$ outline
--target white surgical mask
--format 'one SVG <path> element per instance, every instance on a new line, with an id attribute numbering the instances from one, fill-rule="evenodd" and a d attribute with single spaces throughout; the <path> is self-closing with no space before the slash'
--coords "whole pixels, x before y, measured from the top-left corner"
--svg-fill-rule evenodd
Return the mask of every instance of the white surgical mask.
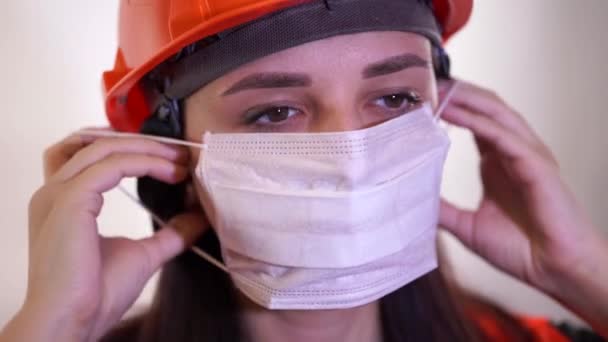
<path id="1" fill-rule="evenodd" d="M 265 308 L 301 310 L 350 308 L 372 302 L 426 274 L 437 267 L 436 242 L 442 172 L 450 142 L 445 130 L 438 123 L 439 113 L 434 116 L 430 104 L 373 127 L 355 131 L 331 133 L 255 133 L 221 134 L 205 133 L 195 176 L 211 202 L 207 214 L 220 240 L 224 265 L 196 247 L 195 252 L 230 274 L 236 286 L 250 299 Z M 200 146 L 169 139 L 149 137 L 165 142 Z"/>

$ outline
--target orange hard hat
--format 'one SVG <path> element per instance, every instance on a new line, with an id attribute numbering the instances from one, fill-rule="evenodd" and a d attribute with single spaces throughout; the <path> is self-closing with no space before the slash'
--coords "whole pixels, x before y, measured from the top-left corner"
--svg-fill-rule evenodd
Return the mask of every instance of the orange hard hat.
<path id="1" fill-rule="evenodd" d="M 120 0 L 119 45 L 113 70 L 105 72 L 103 76 L 103 88 L 107 115 L 112 127 L 120 131 L 136 132 L 151 114 L 140 81 L 150 71 L 185 47 L 202 39 L 256 19 L 279 10 L 309 2 L 314 0 Z M 443 29 L 442 33 L 444 42 L 465 25 L 471 14 L 473 0 L 433 0 L 435 16 Z"/>

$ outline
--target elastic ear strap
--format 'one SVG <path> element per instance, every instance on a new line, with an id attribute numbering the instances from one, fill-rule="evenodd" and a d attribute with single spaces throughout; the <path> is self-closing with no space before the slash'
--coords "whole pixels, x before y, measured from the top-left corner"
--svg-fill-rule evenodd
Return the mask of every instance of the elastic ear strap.
<path id="1" fill-rule="evenodd" d="M 137 204 L 151 216 L 153 221 L 162 227 L 166 227 L 170 228 L 175 229 L 168 224 L 143 204 L 138 198 L 133 195 L 123 187 L 119 185 L 117 189 Z M 193 252 L 209 262 L 222 270 L 228 274 L 229 272 L 225 265 L 224 265 L 213 257 L 198 247 L 194 246 L 190 248 Z"/>
<path id="2" fill-rule="evenodd" d="M 83 130 L 78 131 L 78 135 L 101 137 L 131 138 L 141 138 L 155 141 L 163 143 L 185 146 L 189 147 L 193 147 L 201 149 L 206 149 L 206 144 L 195 143 L 187 141 L 164 137 L 152 135 L 119 132 L 105 131 Z"/>
<path id="3" fill-rule="evenodd" d="M 440 104 L 438 108 L 434 117 L 434 118 L 437 122 L 440 120 L 441 116 L 452 98 L 456 89 L 459 85 L 459 82 L 454 80 L 450 86 L 450 87 L 443 100 Z"/>
<path id="4" fill-rule="evenodd" d="M 268 290 L 269 288 L 267 285 L 261 284 L 251 280 L 243 275 L 237 273 L 231 274 L 226 266 L 212 256 L 196 246 L 192 246 L 190 250 L 202 258 L 223 271 L 230 276 L 237 278 L 241 281 L 246 283 L 250 286 L 256 287 L 263 290 Z M 155 214 L 148 208 L 136 197 L 130 193 L 119 184 L 118 189 L 137 204 L 151 216 L 154 221 L 161 227 L 175 229 Z"/>

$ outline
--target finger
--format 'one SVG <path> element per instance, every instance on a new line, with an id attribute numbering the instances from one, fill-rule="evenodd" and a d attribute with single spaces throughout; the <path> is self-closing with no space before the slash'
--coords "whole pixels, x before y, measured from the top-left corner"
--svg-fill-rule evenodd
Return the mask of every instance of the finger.
<path id="1" fill-rule="evenodd" d="M 88 137 L 77 135 L 70 135 L 59 142 L 46 149 L 43 156 L 44 177 L 45 181 L 49 180 L 53 174 L 54 174 L 81 149 L 93 142 L 95 138 Z"/>
<path id="2" fill-rule="evenodd" d="M 77 133 L 73 133 L 60 141 L 54 144 L 45 150 L 43 158 L 44 176 L 46 181 L 54 174 L 69 160 L 80 150 L 88 145 L 98 139 L 98 137 L 89 135 L 85 135 Z M 87 127 L 86 130 L 91 131 L 114 131 L 109 127 Z"/>
<path id="3" fill-rule="evenodd" d="M 48 211 L 55 214 L 54 217 L 65 218 L 69 220 L 50 226 L 59 227 L 64 226 L 69 227 L 74 226 L 76 220 L 86 220 L 88 225 L 93 225 L 102 208 L 103 202 L 103 193 L 117 186 L 124 177 L 139 177 L 148 176 L 164 182 L 174 184 L 184 180 L 188 177 L 188 169 L 161 158 L 142 155 L 131 155 L 123 154 L 111 156 L 90 167 L 68 182 L 61 184 L 46 185 L 31 207 L 30 220 L 34 219 L 36 223 L 31 228 L 36 231 L 41 224 L 40 220 L 46 220 Z M 34 214 L 33 210 L 40 211 Z"/>
<path id="4" fill-rule="evenodd" d="M 521 258 L 526 256 L 523 253 L 529 248 L 530 242 L 529 237 L 520 229 L 518 229 L 516 224 L 507 225 L 499 223 L 491 227 L 487 226 L 480 226 L 475 212 L 461 209 L 450 203 L 442 199 L 440 207 L 440 225 L 457 238 L 466 247 L 493 265 L 506 272 L 520 279 L 525 280 L 527 272 L 522 268 Z M 490 204 L 486 204 L 491 211 L 499 209 Z M 483 211 L 487 209 L 479 209 Z"/>
<path id="5" fill-rule="evenodd" d="M 477 136 L 474 137 L 475 143 L 476 145 L 480 155 L 482 158 L 486 156 L 490 153 L 491 153 L 492 149 L 490 144 L 481 138 Z"/>
<path id="6" fill-rule="evenodd" d="M 196 241 L 203 233 L 209 229 L 209 224 L 205 216 L 202 212 L 189 212 L 178 215 L 170 220 L 167 225 L 161 229 L 151 237 L 139 241 L 145 249 L 148 256 L 149 264 L 149 274 L 153 273 L 169 260 L 180 254 L 196 242 Z"/>
<path id="7" fill-rule="evenodd" d="M 470 130 L 478 140 L 481 140 L 491 144 L 494 147 L 498 149 L 510 158 L 520 158 L 526 155 L 525 153 L 530 150 L 519 137 L 489 118 L 472 111 L 456 105 L 451 104 L 446 107 L 443 118 L 450 123 Z"/>
<path id="8" fill-rule="evenodd" d="M 537 151 L 545 156 L 555 167 L 560 167 L 557 159 L 550 149 L 538 136 L 530 127 L 523 117 L 509 107 L 495 94 L 489 91 L 466 82 L 458 81 L 458 87 L 455 88 L 449 102 L 448 106 L 462 107 L 464 110 L 488 117 L 495 121 L 529 144 L 534 146 Z M 443 98 L 453 87 L 454 81 L 440 81 L 438 85 L 440 96 Z M 483 140 L 476 139 L 480 153 L 483 155 L 485 149 Z"/>
<path id="9" fill-rule="evenodd" d="M 467 82 L 460 82 L 453 100 L 454 104 L 462 106 L 471 111 L 490 117 L 500 124 L 514 133 L 530 144 L 535 146 L 535 149 L 541 153 L 556 166 L 558 166 L 557 159 L 550 149 L 528 123 L 523 116 L 509 106 L 497 95 L 491 91 L 477 86 Z"/>
<path id="10" fill-rule="evenodd" d="M 464 107 L 474 112 L 478 112 L 491 118 L 527 141 L 535 143 L 541 143 L 540 139 L 524 118 L 518 113 L 511 108 L 497 95 L 491 91 L 463 81 L 458 81 L 458 86 L 450 100 L 452 104 Z M 446 85 L 441 85 L 440 90 L 445 91 Z"/>
<path id="11" fill-rule="evenodd" d="M 479 138 L 488 144 L 492 146 L 504 163 L 514 170 L 519 176 L 523 183 L 533 183 L 548 172 L 554 171 L 555 167 L 554 161 L 550 156 L 546 156 L 543 151 L 539 151 L 518 136 L 486 116 L 480 115 L 460 107 L 452 105 L 448 105 L 443 117 L 447 121 L 458 126 L 471 130 L 475 137 Z"/>
<path id="12" fill-rule="evenodd" d="M 95 163 L 111 155 L 118 153 L 140 154 L 164 158 L 175 163 L 186 164 L 188 157 L 188 153 L 185 148 L 176 146 L 170 146 L 149 140 L 141 139 L 101 138 L 93 143 L 77 152 L 52 178 L 55 182 L 64 182 Z"/>
<path id="13" fill-rule="evenodd" d="M 186 167 L 182 166 L 163 158 L 152 156 L 137 154 L 116 154 L 108 157 L 86 169 L 66 183 L 67 187 L 75 189 L 82 193 L 92 192 L 95 193 L 103 193 L 112 189 L 118 185 L 123 178 L 130 177 L 139 177 L 148 176 L 170 184 L 175 184 L 184 180 L 188 177 L 188 171 Z"/>
<path id="14" fill-rule="evenodd" d="M 439 224 L 449 232 L 453 234 L 457 238 L 466 246 L 471 249 L 473 249 L 473 237 L 474 217 L 474 213 L 471 211 L 461 209 L 441 198 Z"/>

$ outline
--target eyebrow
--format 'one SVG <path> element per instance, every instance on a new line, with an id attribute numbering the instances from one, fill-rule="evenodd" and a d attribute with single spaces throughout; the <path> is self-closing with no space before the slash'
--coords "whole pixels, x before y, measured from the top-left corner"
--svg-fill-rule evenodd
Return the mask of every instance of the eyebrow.
<path id="1" fill-rule="evenodd" d="M 293 73 L 288 73 L 270 72 L 268 73 L 259 73 L 250 75 L 239 81 L 221 95 L 223 96 L 231 95 L 241 91 L 252 89 L 260 89 L 298 87 L 308 87 L 312 85 L 312 79 L 307 74 Z"/>
<path id="2" fill-rule="evenodd" d="M 379 62 L 374 63 L 365 68 L 362 73 L 364 79 L 367 79 L 397 72 L 410 68 L 417 67 L 429 68 L 430 63 L 418 55 L 409 53 L 388 58 Z"/>
<path id="3" fill-rule="evenodd" d="M 247 76 L 236 83 L 223 93 L 222 96 L 232 95 L 242 91 L 254 89 L 288 88 L 301 87 L 310 87 L 313 81 L 309 75 L 301 73 L 266 72 L 264 73 L 258 73 Z M 410 53 L 391 57 L 384 60 L 372 64 L 366 67 L 362 73 L 362 78 L 367 79 L 398 72 L 413 67 L 420 67 L 429 68 L 429 62 L 417 55 Z"/>

